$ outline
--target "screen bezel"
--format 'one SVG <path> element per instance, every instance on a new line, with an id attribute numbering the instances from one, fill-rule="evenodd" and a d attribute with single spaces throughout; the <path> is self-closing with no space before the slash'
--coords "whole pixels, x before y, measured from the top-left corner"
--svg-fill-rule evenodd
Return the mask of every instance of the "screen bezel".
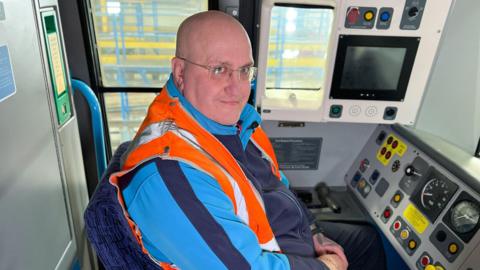
<path id="1" fill-rule="evenodd" d="M 420 41 L 420 37 L 375 36 L 344 35 L 340 35 L 339 37 L 331 88 L 330 95 L 330 99 L 345 99 L 368 100 L 403 101 L 406 91 Z M 392 48 L 406 48 L 404 60 L 401 69 L 396 89 L 363 89 L 341 88 L 342 76 L 348 47 L 369 47 Z"/>

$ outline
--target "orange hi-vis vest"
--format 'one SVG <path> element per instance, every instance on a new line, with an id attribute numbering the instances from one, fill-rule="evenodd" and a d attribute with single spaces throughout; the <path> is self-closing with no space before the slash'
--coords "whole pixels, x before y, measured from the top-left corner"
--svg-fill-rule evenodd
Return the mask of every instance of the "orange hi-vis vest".
<path id="1" fill-rule="evenodd" d="M 144 253 L 149 254 L 143 245 L 140 232 L 133 220 L 129 216 L 125 207 L 120 189 L 118 184 L 122 176 L 145 162 L 157 157 L 164 159 L 175 160 L 186 163 L 209 175 L 217 181 L 224 192 L 231 199 L 235 213 L 255 233 L 262 249 L 277 252 L 281 252 L 269 223 L 261 196 L 253 185 L 247 178 L 245 174 L 233 156 L 223 144 L 196 121 L 183 107 L 178 98 L 170 98 L 166 85 L 150 106 L 147 115 L 123 158 L 122 171 L 114 174 L 110 177 L 110 181 L 117 189 L 118 197 L 130 226 Z M 277 161 L 271 143 L 261 127 L 257 127 L 252 135 L 251 140 L 256 147 L 262 152 L 262 156 L 271 162 L 272 171 L 280 181 L 281 177 Z M 169 269 L 169 264 L 159 263 L 164 269 Z"/>

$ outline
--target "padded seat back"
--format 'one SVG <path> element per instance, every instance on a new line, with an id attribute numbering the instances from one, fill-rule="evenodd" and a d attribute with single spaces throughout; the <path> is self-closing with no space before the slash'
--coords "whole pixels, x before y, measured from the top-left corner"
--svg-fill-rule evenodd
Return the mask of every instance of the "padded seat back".
<path id="1" fill-rule="evenodd" d="M 116 188 L 108 181 L 111 174 L 120 170 L 120 163 L 121 157 L 127 149 L 130 142 L 125 142 L 118 147 L 89 203 L 84 215 L 86 227 L 87 235 L 97 254 L 106 269 L 138 269 L 159 270 L 163 269 L 158 265 L 147 255 L 143 253 L 140 246 L 132 233 L 124 214 L 121 206 L 118 202 Z"/>

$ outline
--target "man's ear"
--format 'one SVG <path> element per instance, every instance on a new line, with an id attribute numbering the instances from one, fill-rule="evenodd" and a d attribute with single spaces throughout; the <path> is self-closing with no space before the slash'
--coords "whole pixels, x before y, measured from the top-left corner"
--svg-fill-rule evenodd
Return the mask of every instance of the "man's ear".
<path id="1" fill-rule="evenodd" d="M 184 61 L 178 58 L 174 57 L 171 61 L 172 71 L 173 75 L 174 83 L 181 94 L 183 94 L 184 86 Z"/>

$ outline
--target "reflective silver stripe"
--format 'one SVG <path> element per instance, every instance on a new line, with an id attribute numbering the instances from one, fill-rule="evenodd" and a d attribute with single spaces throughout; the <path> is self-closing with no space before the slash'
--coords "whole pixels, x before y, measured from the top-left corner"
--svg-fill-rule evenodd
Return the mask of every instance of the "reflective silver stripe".
<path id="1" fill-rule="evenodd" d="M 141 145 L 145 144 L 155 139 L 160 137 L 170 130 L 174 130 L 177 129 L 176 123 L 172 121 L 174 120 L 165 120 L 165 121 L 153 123 L 146 127 L 138 137 L 135 141 L 137 147 Z"/>
<path id="2" fill-rule="evenodd" d="M 134 140 L 130 144 L 124 154 L 122 155 L 120 164 L 122 169 L 124 165 L 126 160 L 126 159 L 130 154 L 132 152 L 140 146 L 149 142 L 153 141 L 153 140 L 162 136 L 170 130 L 177 128 L 173 120 L 167 118 L 167 120 L 160 122 L 153 123 L 146 127 L 139 136 L 136 136 Z"/>

